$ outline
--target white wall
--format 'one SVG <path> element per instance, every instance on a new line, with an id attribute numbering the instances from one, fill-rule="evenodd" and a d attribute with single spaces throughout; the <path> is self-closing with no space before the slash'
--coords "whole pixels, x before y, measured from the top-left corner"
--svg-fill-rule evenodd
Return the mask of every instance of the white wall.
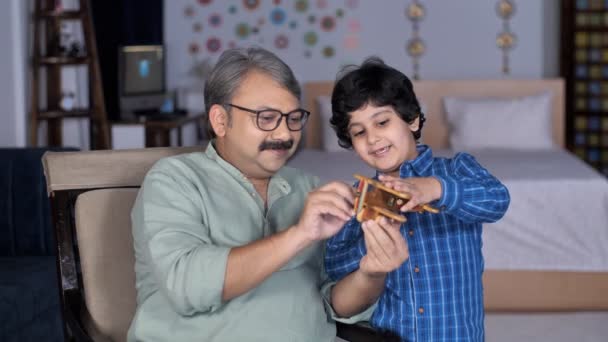
<path id="1" fill-rule="evenodd" d="M 27 2 L 22 0 L 3 0 L 4 10 L 0 12 L 0 40 L 2 47 L 0 54 L 0 147 L 19 146 L 25 146 L 27 142 L 26 125 L 27 112 L 26 108 L 26 91 L 27 45 L 26 12 Z"/>
<path id="2" fill-rule="evenodd" d="M 301 81 L 333 79 L 340 66 L 347 63 L 358 63 L 371 54 L 384 58 L 386 62 L 411 75 L 411 61 L 405 51 L 405 45 L 411 34 L 411 26 L 404 13 L 409 1 L 389 0 L 357 0 L 358 7 L 353 9 L 346 6 L 349 0 L 327 0 L 328 6 L 325 10 L 315 9 L 318 0 L 308 0 L 309 10 L 302 14 L 293 9 L 294 0 L 283 0 L 281 5 L 286 11 L 288 21 L 282 26 L 274 26 L 269 22 L 268 13 L 274 6 L 272 1 L 267 0 L 255 11 L 249 12 L 243 9 L 241 0 L 212 1 L 210 6 L 202 6 L 193 0 L 165 0 L 165 39 L 168 51 L 168 86 L 172 88 L 190 84 L 193 80 L 186 75 L 194 59 L 187 51 L 190 42 L 199 42 L 202 46 L 210 35 L 216 36 L 226 43 L 232 39 L 240 45 L 257 44 L 271 49 L 290 64 Z M 422 79 L 501 78 L 501 56 L 494 42 L 501 24 L 495 12 L 496 0 L 461 0 L 457 1 L 421 0 L 428 14 L 421 24 L 421 35 L 427 45 L 427 53 L 422 57 L 420 74 Z M 29 64 L 27 59 L 29 27 L 27 0 L 1 0 L 6 11 L 0 11 L 0 40 L 4 47 L 0 53 L 0 146 L 23 146 L 27 144 L 27 122 L 29 103 L 27 96 L 30 80 L 26 71 Z M 556 77 L 559 71 L 559 2 L 554 0 L 516 0 L 516 13 L 511 23 L 512 30 L 518 37 L 517 47 L 511 52 L 511 78 L 527 78 Z M 335 32 L 323 34 L 318 27 L 308 23 L 307 18 L 313 11 L 318 16 L 334 13 L 338 7 L 344 11 L 343 19 L 338 20 Z M 64 130 L 64 140 L 72 145 L 87 145 L 87 128 L 72 121 Z M 247 22 L 254 25 L 262 18 L 266 21 L 258 34 L 244 40 L 235 39 L 234 29 L 237 22 Z M 319 34 L 319 44 L 309 49 L 302 41 L 302 34 L 314 28 Z M 289 48 L 279 51 L 273 47 L 273 38 L 278 33 L 284 33 L 291 39 Z M 211 27 L 207 21 L 210 13 L 220 13 L 224 20 L 223 25 L 217 28 Z M 321 47 L 326 45 L 336 46 L 336 55 L 330 59 L 322 56 Z M 348 49 L 342 45 L 347 35 L 358 39 L 358 48 Z M 77 88 L 83 88 L 82 75 L 75 75 L 69 83 Z M 196 13 L 192 18 L 184 17 L 184 8 L 190 4 Z M 360 22 L 360 30 L 354 33 L 348 24 L 354 21 Z M 204 25 L 201 32 L 194 32 L 192 28 L 195 21 Z M 201 55 L 217 58 L 220 53 L 208 54 L 203 47 Z M 294 30 L 287 26 L 291 19 L 299 24 Z M 230 15 L 227 10 L 233 4 L 238 12 Z M 303 56 L 306 50 L 312 51 L 310 59 Z"/>
<path id="3" fill-rule="evenodd" d="M 168 81 L 170 87 L 186 85 L 191 82 L 187 75 L 194 59 L 187 49 L 193 41 L 202 47 L 198 58 L 209 56 L 215 60 L 221 51 L 212 54 L 204 47 L 207 39 L 214 36 L 220 38 L 225 49 L 232 41 L 238 46 L 256 44 L 274 51 L 288 63 L 301 81 L 333 79 L 342 64 L 359 63 L 368 55 L 377 55 L 407 74 L 413 73 L 411 60 L 404 47 L 412 32 L 411 25 L 404 14 L 409 1 L 392 0 L 374 1 L 359 0 L 357 8 L 349 8 L 347 0 L 331 0 L 325 9 L 318 8 L 316 0 L 308 0 L 309 8 L 304 14 L 295 10 L 293 1 L 282 1 L 280 6 L 285 10 L 287 19 L 282 26 L 272 25 L 269 14 L 276 7 L 272 1 L 263 1 L 259 8 L 252 11 L 245 9 L 240 0 L 216 1 L 205 7 L 192 0 L 165 1 L 165 39 L 168 49 Z M 450 1 L 420 0 L 426 9 L 426 16 L 420 26 L 421 37 L 426 41 L 427 50 L 420 62 L 421 79 L 537 78 L 557 76 L 559 25 L 556 18 L 559 10 L 559 2 L 554 0 L 515 1 L 516 11 L 510 25 L 518 39 L 516 48 L 510 54 L 511 74 L 505 77 L 501 72 L 502 54 L 494 42 L 503 25 L 496 13 L 496 0 L 468 0 Z M 334 13 L 338 8 L 343 10 L 344 16 L 338 19 L 335 31 L 326 33 L 319 28 L 318 20 L 321 16 Z M 235 33 L 237 23 L 244 23 L 259 27 L 259 33 L 240 40 Z M 315 30 L 320 37 L 317 46 L 310 48 L 303 43 L 304 32 Z M 285 34 L 289 39 L 289 46 L 284 49 L 274 48 L 274 39 L 279 34 Z M 326 45 L 334 46 L 337 54 L 331 58 L 322 57 L 321 47 Z M 217 12 L 222 18 L 222 26 L 214 27 L 208 23 L 208 17 Z M 349 36 L 359 41 L 359 48 L 344 48 L 344 40 Z M 307 19 L 310 14 L 317 16 L 317 24 L 310 24 Z M 348 24 L 359 21 L 360 31 L 354 31 Z M 199 33 L 192 30 L 195 23 L 201 23 L 203 28 Z M 187 17 L 184 12 L 189 5 L 195 14 Z M 310 59 L 304 56 L 306 49 L 312 52 Z M 229 11 L 230 5 L 236 7 L 236 14 Z M 290 21 L 296 22 L 296 28 L 289 28 Z M 258 24 L 260 19 L 266 20 L 262 26 Z"/>

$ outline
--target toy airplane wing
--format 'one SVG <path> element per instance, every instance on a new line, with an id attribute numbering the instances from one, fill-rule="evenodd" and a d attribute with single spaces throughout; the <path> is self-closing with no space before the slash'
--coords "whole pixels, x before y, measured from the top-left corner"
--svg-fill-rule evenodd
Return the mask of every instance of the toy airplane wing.
<path id="1" fill-rule="evenodd" d="M 356 197 L 354 203 L 354 208 L 356 217 L 359 222 L 371 219 L 378 219 L 381 215 L 402 223 L 407 221 L 399 209 L 411 198 L 409 194 L 399 192 L 387 187 L 381 183 L 372 179 L 356 174 L 353 176 L 359 180 Z M 428 205 L 423 205 L 416 208 L 417 211 L 422 212 L 427 211 L 433 213 L 438 213 L 438 210 Z"/>

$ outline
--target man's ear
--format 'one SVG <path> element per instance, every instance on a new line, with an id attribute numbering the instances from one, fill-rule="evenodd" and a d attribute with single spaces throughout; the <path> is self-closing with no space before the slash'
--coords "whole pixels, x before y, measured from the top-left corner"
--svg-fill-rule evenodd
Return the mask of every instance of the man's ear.
<path id="1" fill-rule="evenodd" d="M 418 115 L 416 119 L 411 123 L 408 124 L 411 131 L 414 132 L 418 131 L 420 126 L 420 115 Z"/>
<path id="2" fill-rule="evenodd" d="M 211 106 L 208 114 L 211 127 L 215 133 L 217 137 L 223 137 L 226 133 L 227 128 L 229 119 L 228 114 L 226 110 L 223 106 L 216 104 Z"/>

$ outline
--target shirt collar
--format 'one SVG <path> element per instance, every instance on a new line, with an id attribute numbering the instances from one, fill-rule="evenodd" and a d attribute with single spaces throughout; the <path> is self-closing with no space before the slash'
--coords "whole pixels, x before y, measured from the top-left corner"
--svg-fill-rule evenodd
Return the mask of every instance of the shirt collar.
<path id="1" fill-rule="evenodd" d="M 424 175 L 429 168 L 432 164 L 433 158 L 432 151 L 428 145 L 418 144 L 416 148 L 418 155 L 414 160 L 408 160 L 403 163 L 400 168 L 400 176 L 403 177 L 411 175 L 413 173 L 417 175 Z"/>

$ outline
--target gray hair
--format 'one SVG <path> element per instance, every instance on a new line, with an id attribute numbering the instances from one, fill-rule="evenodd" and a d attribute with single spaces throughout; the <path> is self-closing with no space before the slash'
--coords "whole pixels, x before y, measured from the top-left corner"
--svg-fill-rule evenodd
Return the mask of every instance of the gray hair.
<path id="1" fill-rule="evenodd" d="M 231 102 L 233 96 L 245 77 L 249 72 L 254 70 L 259 71 L 268 75 L 297 98 L 300 99 L 301 95 L 301 88 L 290 67 L 274 54 L 269 51 L 259 47 L 251 47 L 249 48 L 237 48 L 224 51 L 217 62 L 206 81 L 204 89 L 204 100 L 206 113 L 209 113 L 211 106 L 216 104 L 221 105 Z M 207 130 L 210 138 L 214 138 L 216 134 L 212 130 L 208 114 L 206 120 Z"/>

